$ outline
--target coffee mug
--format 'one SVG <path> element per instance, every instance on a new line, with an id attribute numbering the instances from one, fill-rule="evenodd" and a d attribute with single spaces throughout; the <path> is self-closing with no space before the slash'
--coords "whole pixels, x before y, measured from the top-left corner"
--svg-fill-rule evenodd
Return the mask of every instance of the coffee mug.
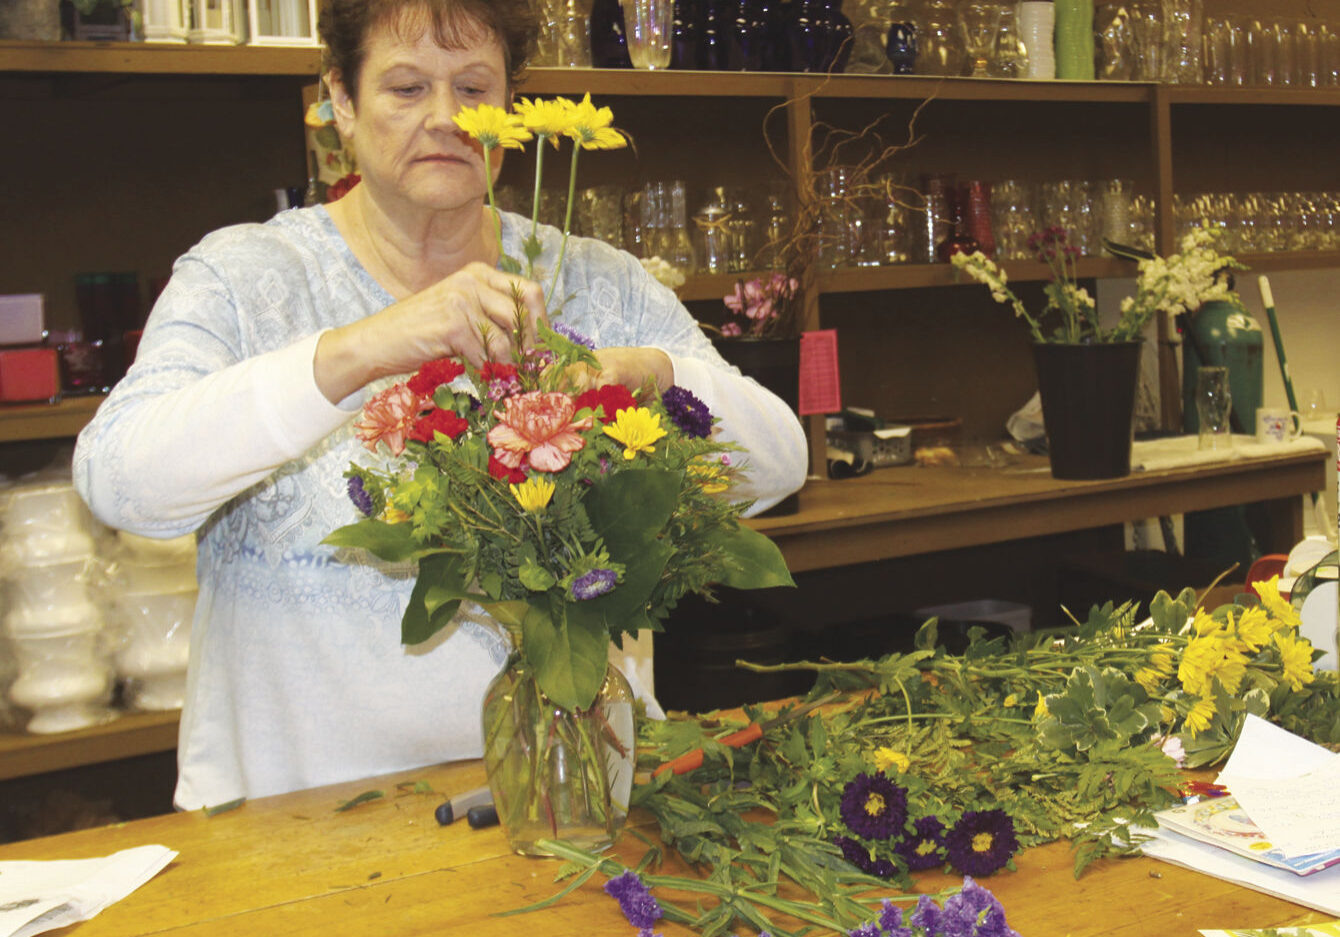
<path id="1" fill-rule="evenodd" d="M 1283 407 L 1261 407 L 1256 410 L 1256 441 L 1261 444 L 1290 442 L 1301 435 L 1301 418 L 1299 413 Z"/>

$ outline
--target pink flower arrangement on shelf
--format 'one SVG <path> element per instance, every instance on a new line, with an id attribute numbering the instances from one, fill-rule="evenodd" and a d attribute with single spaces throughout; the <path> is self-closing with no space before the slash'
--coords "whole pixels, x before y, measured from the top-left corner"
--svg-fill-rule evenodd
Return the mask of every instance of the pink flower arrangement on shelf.
<path id="1" fill-rule="evenodd" d="M 793 319 L 791 305 L 797 298 L 800 281 L 781 272 L 775 272 L 767 277 L 759 277 L 746 281 L 737 281 L 733 292 L 722 299 L 730 312 L 744 320 L 744 324 L 736 320 L 727 321 L 720 329 L 722 337 L 751 337 L 755 338 L 774 337 L 789 326 Z"/>

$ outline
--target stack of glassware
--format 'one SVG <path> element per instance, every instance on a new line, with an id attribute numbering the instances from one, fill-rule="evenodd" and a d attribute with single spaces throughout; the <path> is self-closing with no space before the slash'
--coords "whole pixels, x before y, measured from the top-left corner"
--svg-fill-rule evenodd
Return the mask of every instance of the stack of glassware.
<path id="1" fill-rule="evenodd" d="M 32 733 L 61 732 L 108 722 L 117 715 L 110 705 L 115 684 L 104 637 L 104 617 L 90 592 L 90 576 L 95 568 L 94 522 L 68 479 L 27 482 L 11 489 L 4 513 L 4 538 L 0 550 L 9 599 L 3 627 L 14 652 L 16 676 L 7 693 L 10 701 L 31 715 L 25 727 Z"/>

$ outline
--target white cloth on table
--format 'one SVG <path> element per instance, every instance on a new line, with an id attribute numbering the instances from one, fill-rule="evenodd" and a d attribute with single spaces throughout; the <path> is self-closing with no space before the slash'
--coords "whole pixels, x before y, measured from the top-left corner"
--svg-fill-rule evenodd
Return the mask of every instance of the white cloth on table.
<path id="1" fill-rule="evenodd" d="M 1198 435 L 1186 435 L 1157 439 L 1135 441 L 1132 451 L 1132 471 L 1154 471 L 1198 465 L 1218 464 L 1250 458 L 1301 454 L 1314 451 L 1320 453 L 1325 452 L 1325 447 L 1317 440 L 1305 437 L 1287 442 L 1263 444 L 1257 442 L 1254 436 L 1232 435 L 1230 445 L 1214 449 L 1200 449 Z"/>
<path id="2" fill-rule="evenodd" d="M 358 551 L 335 551 L 319 542 L 332 530 L 355 519 L 343 475 L 350 463 L 378 464 L 353 436 L 351 423 L 364 395 L 331 405 L 316 388 L 311 362 L 320 332 L 372 315 L 394 301 L 356 260 L 323 207 L 285 211 L 264 225 L 242 225 L 213 233 L 180 259 L 147 324 L 135 363 L 80 436 L 75 455 L 75 483 L 99 519 L 116 528 L 165 539 L 199 529 L 198 597 L 179 747 L 178 807 L 189 809 L 480 755 L 479 707 L 484 688 L 506 659 L 508 638 L 477 606 L 464 606 L 453 624 L 421 646 L 401 646 L 398 625 L 415 576 L 413 566 L 385 564 Z M 694 392 L 721 421 L 720 435 L 744 446 L 748 477 L 736 491 L 762 511 L 804 484 L 807 453 L 800 422 L 782 401 L 722 361 L 682 304 L 631 256 L 597 241 L 571 238 L 556 295 L 569 297 L 559 320 L 602 346 L 656 345 L 672 358 L 676 383 Z M 504 249 L 520 258 L 528 220 L 503 213 Z M 540 267 L 557 257 L 561 233 L 542 225 Z"/>

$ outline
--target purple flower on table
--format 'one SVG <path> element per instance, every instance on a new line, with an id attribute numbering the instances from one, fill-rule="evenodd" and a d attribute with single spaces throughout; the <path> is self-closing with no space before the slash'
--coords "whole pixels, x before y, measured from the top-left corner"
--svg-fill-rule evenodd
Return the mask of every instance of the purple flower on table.
<path id="1" fill-rule="evenodd" d="M 935 901 L 928 896 L 922 894 L 919 898 L 915 909 L 910 917 L 910 924 L 915 927 L 921 928 L 926 935 L 940 935 L 943 931 L 943 911 Z"/>
<path id="2" fill-rule="evenodd" d="M 864 873 L 885 879 L 892 878 L 896 871 L 894 864 L 888 859 L 873 857 L 870 848 L 850 837 L 838 835 L 832 840 L 840 849 L 846 861 Z"/>
<path id="3" fill-rule="evenodd" d="M 860 773 L 844 787 L 840 808 L 841 817 L 848 827 L 859 836 L 875 840 L 886 840 L 903 827 L 907 817 L 907 791 L 886 778 L 882 771 L 872 775 Z"/>
<path id="4" fill-rule="evenodd" d="M 894 847 L 895 852 L 903 858 L 909 871 L 919 871 L 935 867 L 943 862 L 943 843 L 944 826 L 937 816 L 928 816 L 917 819 L 913 825 L 913 832 L 905 835 Z"/>
<path id="5" fill-rule="evenodd" d="M 880 937 L 880 929 L 877 923 L 872 921 L 859 926 L 849 932 L 849 937 Z"/>
<path id="6" fill-rule="evenodd" d="M 561 323 L 556 323 L 552 326 L 554 331 L 576 344 L 584 347 L 590 350 L 595 350 L 595 343 L 590 339 L 571 327 Z"/>
<path id="7" fill-rule="evenodd" d="M 889 937 L 913 937 L 912 930 L 902 925 L 902 909 L 888 899 L 884 899 L 881 905 L 881 912 L 878 919 L 880 929 Z"/>
<path id="8" fill-rule="evenodd" d="M 672 422 L 690 438 L 706 438 L 711 431 L 712 416 L 705 404 L 690 391 L 677 385 L 673 385 L 662 394 L 662 402 Z"/>
<path id="9" fill-rule="evenodd" d="M 620 875 L 607 881 L 604 887 L 606 892 L 617 900 L 623 913 L 630 923 L 641 930 L 650 930 L 663 915 L 663 910 L 657 901 L 651 895 L 639 876 L 630 869 Z"/>
<path id="10" fill-rule="evenodd" d="M 353 504 L 364 516 L 371 517 L 375 512 L 372 496 L 366 490 L 363 479 L 357 475 L 349 479 L 347 486 L 348 496 Z"/>
<path id="11" fill-rule="evenodd" d="M 609 592 L 615 587 L 617 580 L 617 574 L 611 569 L 599 568 L 588 571 L 572 581 L 571 593 L 574 600 L 581 601 L 597 597 Z"/>
<path id="12" fill-rule="evenodd" d="M 951 865 L 967 875 L 982 877 L 989 875 L 1005 866 L 1019 847 L 1012 819 L 1003 810 L 994 809 L 983 811 L 967 811 L 945 836 L 946 853 Z"/>
<path id="13" fill-rule="evenodd" d="M 962 933 L 967 937 L 1019 937 L 1007 924 L 1003 906 L 989 890 L 976 883 L 970 876 L 965 876 L 961 891 L 944 902 L 945 932 L 952 934 Z"/>

